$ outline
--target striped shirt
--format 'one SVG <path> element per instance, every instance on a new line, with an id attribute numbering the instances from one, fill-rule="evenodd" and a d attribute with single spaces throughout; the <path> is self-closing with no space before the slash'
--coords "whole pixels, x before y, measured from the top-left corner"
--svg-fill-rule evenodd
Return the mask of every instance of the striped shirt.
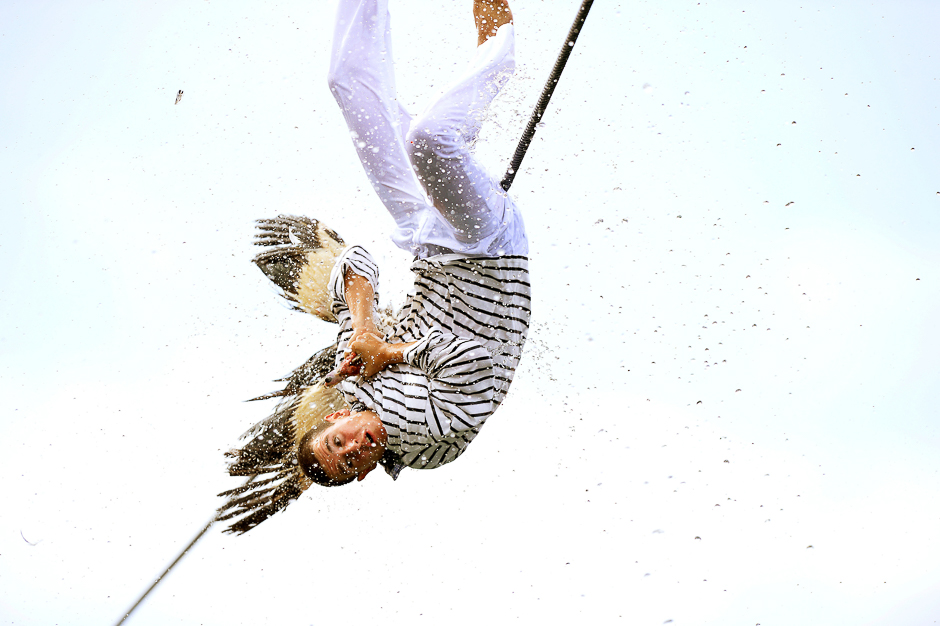
<path id="1" fill-rule="evenodd" d="M 505 398 L 520 359 L 530 320 L 530 288 L 526 256 L 476 257 L 448 253 L 415 261 L 411 267 L 416 280 L 386 341 L 393 343 L 418 342 L 405 351 L 405 363 L 389 366 L 370 379 L 355 377 L 344 380 L 339 387 L 350 405 L 360 404 L 377 413 L 388 433 L 387 449 L 399 457 L 403 465 L 419 469 L 434 468 L 457 459 L 479 432 L 483 424 Z M 333 299 L 332 310 L 340 325 L 337 362 L 341 360 L 353 331 L 344 293 L 344 277 L 347 269 L 369 280 L 378 302 L 379 275 L 376 263 L 363 247 L 353 246 L 345 249 L 332 270 L 329 289 Z"/>

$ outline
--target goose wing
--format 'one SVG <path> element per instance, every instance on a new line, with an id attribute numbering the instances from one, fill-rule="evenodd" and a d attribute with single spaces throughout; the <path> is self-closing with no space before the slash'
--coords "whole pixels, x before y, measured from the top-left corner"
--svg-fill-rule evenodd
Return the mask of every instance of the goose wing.
<path id="1" fill-rule="evenodd" d="M 304 388 L 298 394 L 287 396 L 276 408 L 272 415 L 256 424 L 242 435 L 243 445 L 226 453 L 230 460 L 228 468 L 230 476 L 256 476 L 255 480 L 239 487 L 218 494 L 228 500 L 218 510 L 218 521 L 235 519 L 224 532 L 241 534 L 250 530 L 297 499 L 312 483 L 301 471 L 297 462 L 297 448 L 300 440 L 307 431 L 326 426 L 325 416 L 348 407 L 340 392 L 318 383 Z"/>
<path id="2" fill-rule="evenodd" d="M 256 256 L 253 261 L 265 275 L 281 289 L 281 295 L 291 303 L 294 309 L 304 311 L 331 322 L 337 321 L 331 311 L 331 301 L 328 290 L 329 276 L 335 262 L 345 245 L 343 239 L 334 231 L 318 220 L 302 216 L 280 215 L 274 218 L 256 220 L 257 229 L 254 244 L 268 248 Z"/>
<path id="3" fill-rule="evenodd" d="M 253 401 L 280 397 L 297 396 L 305 389 L 322 381 L 335 367 L 337 348 L 337 342 L 312 355 L 306 362 L 292 371 L 288 376 L 275 380 L 275 382 L 287 382 L 282 389 L 248 400 Z"/>
<path id="4" fill-rule="evenodd" d="M 253 426 L 241 438 L 243 445 L 226 453 L 229 458 L 228 472 L 232 476 L 250 476 L 254 479 L 240 487 L 219 493 L 226 501 L 218 510 L 217 520 L 233 520 L 225 532 L 245 533 L 295 500 L 312 484 L 297 465 L 297 446 L 303 435 L 311 429 L 326 426 L 325 416 L 348 406 L 338 391 L 324 387 L 321 380 L 335 367 L 337 347 L 335 343 L 318 352 L 288 375 L 277 381 L 286 383 L 282 389 L 253 399 L 281 398 L 273 413 Z M 317 220 L 300 216 L 280 215 L 276 218 L 258 220 L 255 244 L 267 248 L 252 260 L 277 287 L 294 308 L 335 323 L 328 288 L 330 273 L 345 244 L 340 236 Z"/>

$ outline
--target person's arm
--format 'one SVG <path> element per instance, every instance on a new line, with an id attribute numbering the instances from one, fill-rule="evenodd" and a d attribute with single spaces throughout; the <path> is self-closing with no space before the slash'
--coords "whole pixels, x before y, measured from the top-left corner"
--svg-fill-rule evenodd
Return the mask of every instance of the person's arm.
<path id="1" fill-rule="evenodd" d="M 375 324 L 374 317 L 374 292 L 370 281 L 347 268 L 344 277 L 344 286 L 347 306 L 350 312 L 354 332 L 348 345 L 348 350 L 358 355 L 363 361 L 362 376 L 371 377 L 389 365 L 405 362 L 404 356 L 405 350 L 417 342 L 391 344 L 384 341 Z"/>
<path id="2" fill-rule="evenodd" d="M 367 278 L 356 273 L 351 269 L 347 267 L 344 276 L 344 289 L 346 305 L 351 315 L 352 327 L 357 334 L 366 333 L 378 334 L 374 319 L 374 306 L 375 296 L 373 286 Z"/>
<path id="3" fill-rule="evenodd" d="M 488 350 L 477 341 L 432 329 L 423 338 L 404 350 L 404 361 L 423 371 L 428 378 L 428 408 L 425 412 L 425 419 L 431 433 L 437 436 L 443 436 L 475 427 L 483 423 L 493 411 L 496 386 L 494 361 Z"/>

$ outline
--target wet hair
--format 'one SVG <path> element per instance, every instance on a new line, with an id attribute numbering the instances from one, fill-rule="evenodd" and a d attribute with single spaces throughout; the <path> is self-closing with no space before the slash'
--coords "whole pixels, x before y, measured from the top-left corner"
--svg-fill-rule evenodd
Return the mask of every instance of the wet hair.
<path id="1" fill-rule="evenodd" d="M 302 438 L 298 446 L 297 457 L 298 463 L 302 471 L 310 480 L 319 485 L 328 487 L 345 485 L 355 480 L 356 474 L 346 479 L 333 479 L 328 475 L 315 455 L 314 451 L 317 440 L 325 431 L 314 428 L 307 432 Z"/>

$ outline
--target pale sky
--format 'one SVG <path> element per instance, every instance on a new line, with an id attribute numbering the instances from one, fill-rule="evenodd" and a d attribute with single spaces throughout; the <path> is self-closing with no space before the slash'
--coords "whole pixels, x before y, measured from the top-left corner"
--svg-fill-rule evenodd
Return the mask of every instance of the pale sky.
<path id="1" fill-rule="evenodd" d="M 940 51 L 937 2 L 630 2 L 597 0 L 512 191 L 523 210 L 531 243 L 534 326 L 510 396 L 459 461 L 433 471 L 406 471 L 395 484 L 384 474 L 343 489 L 316 490 L 241 538 L 211 530 L 126 623 L 137 625 L 335 624 L 357 619 L 393 624 L 578 623 L 922 626 L 940 622 L 940 330 Z M 225 474 L 222 452 L 274 405 L 246 402 L 332 340 L 335 327 L 287 309 L 251 261 L 253 220 L 288 212 L 318 217 L 381 260 L 385 302 L 398 302 L 408 285 L 408 258 L 387 240 L 391 222 L 368 185 L 325 80 L 334 2 L 267 1 L 53 2 L 7 0 L 0 5 L 0 210 L 5 235 L 0 246 L 0 468 L 7 491 L 0 512 L 0 624 L 113 624 L 211 516 L 221 491 L 239 483 Z M 391 0 L 399 97 L 414 110 L 463 66 L 476 44 L 468 0 Z M 518 71 L 491 111 L 477 152 L 501 175 L 578 8 L 578 0 L 515 0 Z"/>

